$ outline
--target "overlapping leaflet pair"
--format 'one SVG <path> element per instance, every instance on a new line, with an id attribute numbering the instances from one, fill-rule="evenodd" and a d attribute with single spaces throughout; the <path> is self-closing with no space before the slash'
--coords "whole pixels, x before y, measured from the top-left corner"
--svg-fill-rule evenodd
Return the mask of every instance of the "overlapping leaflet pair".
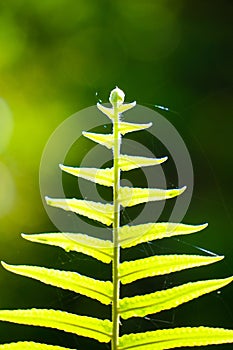
<path id="1" fill-rule="evenodd" d="M 19 310 L 0 310 L 0 320 L 29 325 L 48 327 L 95 339 L 100 342 L 107 343 L 111 341 L 111 350 L 158 350 L 189 346 L 198 346 L 212 344 L 233 343 L 233 330 L 205 327 L 190 327 L 174 328 L 119 336 L 120 317 L 126 319 L 133 317 L 143 317 L 147 315 L 170 309 L 205 294 L 223 287 L 232 281 L 233 277 L 188 283 L 168 289 L 140 296 L 119 298 L 120 288 L 120 283 L 127 284 L 142 278 L 168 274 L 173 272 L 214 263 L 222 259 L 222 256 L 212 257 L 193 255 L 159 255 L 133 261 L 120 262 L 120 249 L 130 248 L 141 243 L 172 236 L 190 234 L 204 229 L 207 225 L 189 225 L 177 223 L 147 223 L 135 226 L 120 226 L 120 207 L 132 206 L 150 201 L 164 200 L 181 195 L 186 188 L 164 190 L 160 189 L 124 187 L 120 187 L 120 177 L 121 171 L 129 171 L 136 168 L 160 164 L 166 161 L 167 157 L 157 159 L 121 154 L 120 149 L 122 135 L 149 128 L 151 124 L 137 124 L 122 122 L 120 118 L 121 114 L 134 107 L 136 103 L 124 104 L 124 92 L 117 88 L 110 93 L 111 109 L 97 103 L 97 107 L 113 122 L 113 134 L 99 134 L 84 132 L 84 136 L 112 150 L 113 154 L 113 168 L 104 169 L 88 168 L 77 168 L 61 165 L 61 169 L 66 172 L 104 186 L 109 186 L 113 188 L 113 204 L 98 203 L 91 201 L 75 199 L 59 199 L 47 198 L 47 203 L 55 207 L 74 212 L 113 227 L 113 239 L 103 240 L 91 237 L 84 233 L 52 233 L 28 235 L 22 235 L 27 240 L 60 247 L 68 251 L 82 252 L 105 263 L 113 263 L 113 276 L 112 281 L 101 281 L 73 272 L 63 271 L 34 266 L 19 265 L 15 266 L 1 263 L 6 269 L 17 274 L 33 278 L 47 284 L 69 290 L 97 300 L 105 305 L 112 304 L 112 321 L 73 314 L 64 311 L 41 309 Z M 0 345 L 0 350 L 71 350 L 67 348 L 26 341 Z"/>

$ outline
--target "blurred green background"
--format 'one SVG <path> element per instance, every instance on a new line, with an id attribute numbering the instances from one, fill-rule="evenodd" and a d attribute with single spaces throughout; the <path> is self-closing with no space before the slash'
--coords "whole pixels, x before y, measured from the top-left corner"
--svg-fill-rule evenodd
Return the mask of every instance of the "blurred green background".
<path id="1" fill-rule="evenodd" d="M 109 91 L 118 84 L 126 93 L 128 101 L 134 100 L 143 105 L 156 104 L 168 106 L 177 113 L 161 112 L 177 129 L 187 145 L 193 162 L 195 177 L 194 195 L 184 222 L 198 223 L 208 221 L 210 226 L 204 233 L 171 241 L 152 246 L 153 251 L 185 252 L 198 253 L 196 245 L 226 257 L 225 261 L 206 268 L 175 274 L 171 277 L 130 286 L 128 292 L 135 293 L 144 288 L 148 292 L 165 285 L 174 285 L 184 281 L 212 277 L 224 277 L 233 274 L 232 171 L 232 80 L 232 24 L 233 2 L 228 0 L 217 1 L 183 0 L 114 0 L 49 0 L 45 1 L 9 0 L 0 2 L 0 98 L 0 191 L 0 258 L 8 263 L 23 264 L 34 264 L 74 270 L 99 277 L 108 277 L 109 268 L 104 276 L 102 265 L 83 256 L 67 254 L 56 248 L 43 247 L 27 242 L 20 238 L 20 233 L 48 232 L 57 230 L 48 218 L 40 198 L 38 175 L 41 156 L 46 142 L 57 126 L 70 115 L 81 109 L 95 104 L 99 98 L 107 103 Z M 83 314 L 108 316 L 109 310 L 100 307 L 97 303 L 9 273 L 0 269 L 0 308 L 16 308 L 45 307 L 58 308 Z M 232 286 L 228 286 L 219 293 L 213 293 L 176 310 L 155 315 L 152 320 L 133 319 L 123 326 L 124 331 L 139 331 L 181 325 L 202 325 L 233 327 L 233 313 Z M 89 340 L 54 331 L 1 323 L 0 328 L 0 343 L 28 339 L 77 348 L 104 349 L 109 347 Z M 220 349 L 233 349 L 233 345 L 224 345 Z M 131 258 L 143 255 L 139 250 Z"/>

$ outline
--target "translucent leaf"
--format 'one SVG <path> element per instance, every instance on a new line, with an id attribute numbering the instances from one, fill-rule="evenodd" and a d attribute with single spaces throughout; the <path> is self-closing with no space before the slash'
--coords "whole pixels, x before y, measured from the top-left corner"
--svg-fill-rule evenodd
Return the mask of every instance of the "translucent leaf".
<path id="1" fill-rule="evenodd" d="M 233 277 L 228 278 L 210 280 L 204 281 L 192 282 L 176 287 L 171 288 L 166 290 L 160 291 L 145 295 L 132 297 L 126 297 L 120 301 L 120 311 L 122 319 L 128 319 L 128 318 L 137 316 L 140 317 L 144 317 L 145 315 L 157 313 L 163 310 L 167 310 L 176 307 L 180 305 L 196 298 L 202 295 L 209 293 L 222 287 L 233 281 Z"/>
<path id="2" fill-rule="evenodd" d="M 101 342 L 109 342 L 111 338 L 112 328 L 112 323 L 108 320 L 102 320 L 95 318 L 84 316 L 80 316 L 66 312 L 61 311 L 57 310 L 37 309 L 31 309 L 29 310 L 0 310 L 0 320 L 5 321 L 22 324 L 36 326 L 46 327 L 53 328 L 78 335 L 87 337 L 95 339 Z"/>
<path id="3" fill-rule="evenodd" d="M 113 253 L 113 245 L 111 241 L 105 240 L 101 240 L 84 234 L 74 233 L 45 233 L 41 234 L 34 234 L 32 235 L 22 234 L 22 237 L 32 242 L 45 244 L 55 246 L 61 247 L 68 252 L 71 251 L 80 252 L 87 255 L 91 256 L 105 263 L 109 263 L 112 261 Z"/>
<path id="4" fill-rule="evenodd" d="M 174 223 L 164 222 L 166 223 L 151 223 L 132 226 L 125 225 L 120 228 L 119 233 L 120 239 L 120 243 L 122 248 L 128 248 L 144 242 L 146 242 L 173 236 L 189 234 L 201 231 L 209 225 L 207 223 L 199 225 L 190 225 L 186 224 Z"/>
<path id="5" fill-rule="evenodd" d="M 122 171 L 127 171 L 138 168 L 142 167 L 151 166 L 155 165 L 160 164 L 166 161 L 168 157 L 158 158 L 151 158 L 135 156 L 123 155 L 121 155 L 119 161 L 119 167 L 120 167 Z"/>
<path id="6" fill-rule="evenodd" d="M 143 188 L 125 187 L 121 187 L 119 191 L 119 200 L 122 206 L 127 207 L 133 206 L 139 204 L 151 201 L 156 201 L 168 199 L 178 196 L 184 192 L 186 188 L 186 186 L 183 187 L 179 189 L 168 189 L 170 190 Z"/>
<path id="7" fill-rule="evenodd" d="M 60 165 L 60 168 L 64 171 L 78 177 L 85 178 L 83 179 L 89 180 L 98 184 L 106 186 L 113 186 L 113 168 L 100 169 L 96 168 L 86 168 L 70 167 L 62 165 Z"/>
<path id="8" fill-rule="evenodd" d="M 81 275 L 75 272 L 63 271 L 53 269 L 49 269 L 41 267 L 33 266 L 18 265 L 18 266 L 13 265 L 9 265 L 3 262 L 2 263 L 3 267 L 9 271 L 24 276 L 28 277 L 33 278 L 47 284 L 69 290 L 86 296 L 91 298 L 96 299 L 102 303 L 106 304 L 110 304 L 112 300 L 112 283 L 109 281 L 101 281 Z"/>
<path id="9" fill-rule="evenodd" d="M 233 330 L 223 329 L 219 328 L 201 327 L 182 327 L 180 328 L 160 330 L 142 333 L 124 335 L 120 337 L 119 344 L 119 350 L 127 350 L 131 349 L 138 350 L 160 350 L 171 349 L 181 347 L 201 346 L 217 344 L 229 343 L 233 343 Z"/>
<path id="10" fill-rule="evenodd" d="M 97 108 L 103 113 L 107 116 L 109 117 L 109 119 L 113 121 L 114 119 L 114 113 L 113 108 L 109 108 L 104 106 L 99 103 L 97 103 Z M 136 102 L 131 102 L 133 103 L 123 104 L 119 106 L 118 107 L 118 113 L 123 113 L 133 108 L 136 104 Z"/>
<path id="11" fill-rule="evenodd" d="M 99 103 L 97 103 L 97 108 L 103 113 L 107 116 L 108 116 L 109 119 L 112 120 L 114 119 L 114 113 L 113 108 L 109 108 L 104 106 Z"/>
<path id="12" fill-rule="evenodd" d="M 44 344 L 40 343 L 32 342 L 20 341 L 20 342 L 4 344 L 0 345 L 0 350 L 76 350 L 74 349 L 66 348 L 58 346 Z"/>
<path id="13" fill-rule="evenodd" d="M 124 135 L 128 133 L 143 130 L 148 128 L 152 126 L 152 123 L 142 124 L 129 123 L 125 122 L 120 122 L 119 127 L 120 132 L 123 136 Z"/>
<path id="14" fill-rule="evenodd" d="M 118 109 L 119 113 L 123 113 L 131 109 L 136 106 L 136 101 L 134 101 L 134 102 L 126 104 L 121 104 L 123 105 L 118 106 Z"/>
<path id="15" fill-rule="evenodd" d="M 179 271 L 190 268 L 206 265 L 222 260 L 225 257 L 221 256 L 215 257 L 210 257 L 195 255 L 159 255 L 133 261 L 127 261 L 120 264 L 119 272 L 121 281 L 124 284 L 130 283 L 139 279 L 149 277 L 167 274 L 174 272 Z"/>
<path id="16" fill-rule="evenodd" d="M 112 148 L 114 143 L 114 139 L 112 134 L 102 134 L 86 132 L 81 133 L 86 137 L 95 142 L 105 146 L 110 149 Z"/>
<path id="17" fill-rule="evenodd" d="M 109 204 L 104 204 L 96 202 L 84 200 L 79 200 L 74 198 L 72 199 L 58 199 L 46 197 L 46 201 L 48 205 L 66 210 L 67 211 L 71 211 L 83 216 L 85 216 L 89 218 L 100 222 L 107 225 L 111 225 L 113 221 L 113 205 Z"/>

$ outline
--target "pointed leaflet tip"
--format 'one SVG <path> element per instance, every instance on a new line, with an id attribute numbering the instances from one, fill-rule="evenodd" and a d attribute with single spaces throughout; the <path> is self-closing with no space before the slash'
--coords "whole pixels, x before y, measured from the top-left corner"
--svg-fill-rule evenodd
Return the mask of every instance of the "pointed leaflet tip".
<path id="1" fill-rule="evenodd" d="M 125 95 L 123 91 L 117 87 L 111 91 L 109 99 L 110 103 L 114 106 L 115 105 L 119 106 L 123 104 L 124 102 Z"/>

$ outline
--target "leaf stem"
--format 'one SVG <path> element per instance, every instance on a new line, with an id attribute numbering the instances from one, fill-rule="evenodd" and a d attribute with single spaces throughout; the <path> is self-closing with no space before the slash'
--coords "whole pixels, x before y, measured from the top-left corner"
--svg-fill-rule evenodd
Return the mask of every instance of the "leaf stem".
<path id="1" fill-rule="evenodd" d="M 119 115 L 117 103 L 113 104 L 114 114 L 113 130 L 114 140 L 113 156 L 114 164 L 114 176 L 113 197 L 114 209 L 113 232 L 113 240 L 114 248 L 113 265 L 112 267 L 113 271 L 112 275 L 113 281 L 113 293 L 112 316 L 113 327 L 112 344 L 112 350 L 118 350 L 119 334 L 119 330 L 120 318 L 118 310 L 119 310 L 120 286 L 120 281 L 118 275 L 120 260 L 120 250 L 118 234 L 120 223 L 120 205 L 118 197 L 119 193 L 120 185 L 120 173 L 119 162 L 120 152 L 121 136 L 119 132 Z"/>

